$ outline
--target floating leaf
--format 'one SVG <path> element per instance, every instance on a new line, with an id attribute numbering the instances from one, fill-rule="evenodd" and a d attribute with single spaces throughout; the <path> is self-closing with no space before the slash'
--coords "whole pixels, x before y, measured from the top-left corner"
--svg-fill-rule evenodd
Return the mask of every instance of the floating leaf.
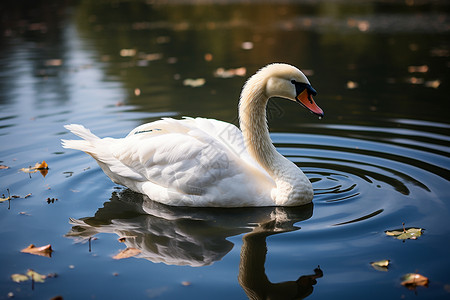
<path id="1" fill-rule="evenodd" d="M 423 286 L 427 287 L 429 282 L 428 278 L 420 274 L 414 273 L 407 273 L 409 274 L 405 274 L 402 278 L 402 282 L 401 284 L 409 289 L 414 289 L 418 286 Z"/>
<path id="2" fill-rule="evenodd" d="M 31 269 L 29 269 L 26 275 L 34 281 L 37 282 L 41 282 L 41 283 L 45 282 L 45 278 L 48 276 L 40 274 Z"/>
<path id="3" fill-rule="evenodd" d="M 214 72 L 214 76 L 216 77 L 223 78 L 230 78 L 236 76 L 245 76 L 247 71 L 245 67 L 241 67 L 239 68 L 233 69 L 229 69 L 219 68 Z"/>
<path id="4" fill-rule="evenodd" d="M 382 260 L 373 262 L 370 263 L 373 268 L 379 271 L 387 271 L 388 269 L 389 263 L 390 265 L 390 260 L 386 259 Z"/>
<path id="5" fill-rule="evenodd" d="M 427 65 L 422 65 L 420 66 L 409 66 L 408 68 L 408 72 L 411 73 L 424 73 L 428 72 L 429 69 Z"/>
<path id="6" fill-rule="evenodd" d="M 19 170 L 25 173 L 36 173 L 37 171 L 34 167 L 31 167 L 27 168 L 22 168 Z"/>
<path id="7" fill-rule="evenodd" d="M 13 274 L 12 273 L 11 278 L 13 281 L 18 283 L 26 281 L 30 279 L 27 275 L 21 274 Z"/>
<path id="8" fill-rule="evenodd" d="M 44 161 L 41 163 L 36 163 L 34 167 L 24 168 L 22 168 L 19 170 L 25 173 L 36 173 L 38 170 L 44 177 L 47 175 L 48 171 L 48 164 Z"/>
<path id="9" fill-rule="evenodd" d="M 433 80 L 431 81 L 427 81 L 425 82 L 425 86 L 428 87 L 437 89 L 440 86 L 441 82 L 440 80 Z"/>
<path id="10" fill-rule="evenodd" d="M 137 255 L 141 253 L 141 250 L 134 248 L 125 248 L 127 249 L 123 250 L 112 258 L 117 259 L 122 259 L 132 257 Z"/>
<path id="11" fill-rule="evenodd" d="M 128 239 L 133 239 L 137 237 L 135 236 L 124 236 L 119 238 L 118 237 L 118 241 L 122 243 L 126 241 Z"/>
<path id="12" fill-rule="evenodd" d="M 422 235 L 422 230 L 424 229 L 418 228 L 405 228 L 402 230 L 385 231 L 385 233 L 386 235 L 396 237 L 394 238 L 402 240 L 411 239 L 416 239 Z"/>
<path id="13" fill-rule="evenodd" d="M 38 170 L 41 170 L 48 169 L 48 164 L 44 161 L 41 163 L 36 163 L 35 167 L 34 168 Z"/>
<path id="14" fill-rule="evenodd" d="M 50 59 L 45 61 L 45 66 L 61 66 L 63 64 L 63 60 L 61 59 Z"/>
<path id="15" fill-rule="evenodd" d="M 347 84 L 347 88 L 350 89 L 354 89 L 358 87 L 358 83 L 353 81 L 348 81 Z"/>
<path id="16" fill-rule="evenodd" d="M 241 45 L 241 48 L 245 50 L 249 50 L 253 49 L 254 45 L 252 42 L 248 41 L 247 42 L 243 42 Z"/>
<path id="17" fill-rule="evenodd" d="M 0 169 L 9 169 L 9 167 L 5 165 L 0 165 Z"/>
<path id="18" fill-rule="evenodd" d="M 213 55 L 210 53 L 206 53 L 204 56 L 205 61 L 209 61 L 208 62 L 213 60 Z"/>
<path id="19" fill-rule="evenodd" d="M 3 194 L 2 197 L 0 199 L 0 203 L 6 201 L 11 200 L 11 196 L 5 197 Z"/>
<path id="20" fill-rule="evenodd" d="M 11 197 L 9 189 L 7 189 L 8 195 L 8 197 L 5 197 L 4 193 L 0 199 L 0 203 L 6 201 L 11 200 Z"/>
<path id="21" fill-rule="evenodd" d="M 120 52 L 120 56 L 125 57 L 131 57 L 136 55 L 136 49 L 121 49 Z"/>
<path id="22" fill-rule="evenodd" d="M 190 79 L 188 78 L 183 81 L 183 85 L 188 86 L 195 87 L 199 87 L 204 85 L 206 81 L 205 80 L 204 78 Z"/>
<path id="23" fill-rule="evenodd" d="M 424 83 L 424 79 L 423 78 L 413 77 L 409 77 L 411 78 L 407 78 L 406 81 L 411 84 L 422 84 Z"/>
<path id="24" fill-rule="evenodd" d="M 22 249 L 21 252 L 26 253 L 43 256 L 47 257 L 51 257 L 51 254 L 53 251 L 50 244 L 40 247 L 36 247 L 35 245 L 31 244 L 26 248 Z"/>

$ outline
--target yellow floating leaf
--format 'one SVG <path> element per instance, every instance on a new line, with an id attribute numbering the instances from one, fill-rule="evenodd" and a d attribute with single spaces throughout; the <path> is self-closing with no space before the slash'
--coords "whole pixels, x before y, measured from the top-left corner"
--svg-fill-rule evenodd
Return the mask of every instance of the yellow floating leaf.
<path id="1" fill-rule="evenodd" d="M 420 274 L 414 273 L 407 273 L 409 274 L 405 274 L 402 278 L 402 285 L 410 289 L 414 289 L 418 286 L 423 286 L 427 287 L 429 282 L 428 278 Z"/>
<path id="2" fill-rule="evenodd" d="M 29 269 L 26 275 L 34 281 L 37 282 L 41 282 L 41 283 L 45 282 L 45 278 L 48 276 L 40 274 L 31 269 Z"/>
<path id="3" fill-rule="evenodd" d="M 4 196 L 4 194 L 2 198 L 0 198 L 0 203 L 6 201 L 11 200 L 11 197 L 10 196 L 3 198 Z"/>
<path id="4" fill-rule="evenodd" d="M 132 257 L 137 255 L 141 253 L 141 250 L 134 248 L 125 248 L 127 249 L 123 250 L 112 258 L 117 259 L 122 259 Z"/>
<path id="5" fill-rule="evenodd" d="M 13 281 L 18 283 L 26 281 L 30 279 L 27 275 L 21 274 L 13 274 L 12 273 L 11 278 Z"/>
<path id="6" fill-rule="evenodd" d="M 386 259 L 382 260 L 373 262 L 370 263 L 373 268 L 379 271 L 387 271 L 388 269 L 389 263 L 390 265 L 390 260 Z"/>
<path id="7" fill-rule="evenodd" d="M 43 256 L 47 257 L 51 257 L 51 254 L 53 251 L 50 244 L 40 247 L 35 247 L 35 245 L 31 244 L 26 248 L 22 249 L 21 252 L 26 253 Z"/>
<path id="8" fill-rule="evenodd" d="M 10 189 L 7 189 L 8 193 L 8 197 L 5 197 L 4 193 L 0 199 L 0 203 L 6 201 L 11 200 L 11 196 L 9 190 Z"/>
<path id="9" fill-rule="evenodd" d="M 36 173 L 37 171 L 33 166 L 33 168 L 32 167 L 28 168 L 22 168 L 19 170 L 25 173 Z"/>
<path id="10" fill-rule="evenodd" d="M 386 235 L 396 237 L 394 238 L 402 240 L 411 239 L 416 239 L 422 235 L 422 230 L 424 229 L 418 228 L 409 228 L 401 230 L 385 231 L 385 233 Z"/>

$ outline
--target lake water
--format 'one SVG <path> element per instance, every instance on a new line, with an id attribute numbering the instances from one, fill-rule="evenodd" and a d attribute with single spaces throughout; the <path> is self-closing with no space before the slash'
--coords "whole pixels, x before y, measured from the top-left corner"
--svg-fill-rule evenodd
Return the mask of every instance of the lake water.
<path id="1" fill-rule="evenodd" d="M 450 214 L 450 139 L 449 104 L 450 30 L 449 3 L 445 1 L 389 1 L 216 1 L 118 1 L 31 1 L 0 4 L 2 20 L 0 47 L 0 194 L 20 196 L 0 204 L 0 299 L 49 299 L 58 295 L 66 299 L 296 299 L 446 299 L 450 298 Z M 164 117 L 201 116 L 236 123 L 239 91 L 248 76 L 269 62 L 287 62 L 304 70 L 317 92 L 316 101 L 326 114 L 322 121 L 294 103 L 273 98 L 269 103 L 268 115 L 271 136 L 278 150 L 301 167 L 312 182 L 316 195 L 312 205 L 296 208 L 201 209 L 168 207 L 150 201 L 110 181 L 91 157 L 81 152 L 61 148 L 60 139 L 74 138 L 62 126 L 68 123 L 81 123 L 99 136 L 123 137 L 137 125 Z M 402 226 L 425 229 L 419 238 L 402 241 L 384 233 Z M 430 279 L 428 286 L 409 289 L 401 285 L 403 274 L 418 273 Z M 50 276 L 43 282 L 13 282 L 11 274 L 25 274 L 28 269 Z M 19 252 L 30 244 L 41 246 L 52 244 L 51 258 Z M 19 170 L 45 160 L 49 166 L 48 174 L 26 173 Z M 129 246 L 142 250 L 136 257 L 117 260 L 112 257 Z M 391 266 L 381 271 L 370 266 L 371 262 L 389 258 Z"/>

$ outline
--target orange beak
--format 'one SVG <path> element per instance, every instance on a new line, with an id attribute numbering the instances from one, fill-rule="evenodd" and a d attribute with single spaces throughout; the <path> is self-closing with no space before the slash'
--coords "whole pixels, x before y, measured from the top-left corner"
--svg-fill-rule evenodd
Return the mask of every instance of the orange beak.
<path id="1" fill-rule="evenodd" d="M 320 117 L 324 117 L 324 113 L 323 110 L 319 107 L 317 105 L 312 97 L 311 93 L 306 89 L 305 89 L 296 97 L 296 101 L 302 105 L 310 111 Z"/>

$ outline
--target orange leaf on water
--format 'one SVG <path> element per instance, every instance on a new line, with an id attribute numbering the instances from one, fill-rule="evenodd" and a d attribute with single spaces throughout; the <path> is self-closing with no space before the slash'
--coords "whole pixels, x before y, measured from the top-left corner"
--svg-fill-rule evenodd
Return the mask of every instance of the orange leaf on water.
<path id="1" fill-rule="evenodd" d="M 409 274 L 405 274 L 402 278 L 402 282 L 401 284 L 409 289 L 414 289 L 418 286 L 423 286 L 427 287 L 429 282 L 428 278 L 420 274 L 414 273 L 407 273 Z"/>
<path id="2" fill-rule="evenodd" d="M 22 168 L 19 170 L 25 173 L 35 173 L 38 171 L 45 177 L 47 174 L 49 169 L 48 164 L 44 161 L 41 162 L 43 163 L 36 163 L 34 167 L 24 168 Z"/>
<path id="3" fill-rule="evenodd" d="M 26 248 L 22 249 L 21 252 L 26 253 L 43 256 L 47 257 L 51 257 L 51 254 L 53 251 L 50 244 L 40 247 L 36 247 L 35 245 L 31 244 Z"/>
<path id="4" fill-rule="evenodd" d="M 36 163 L 34 169 L 39 170 L 49 169 L 48 168 L 48 164 L 44 161 L 41 162 L 43 163 Z"/>

